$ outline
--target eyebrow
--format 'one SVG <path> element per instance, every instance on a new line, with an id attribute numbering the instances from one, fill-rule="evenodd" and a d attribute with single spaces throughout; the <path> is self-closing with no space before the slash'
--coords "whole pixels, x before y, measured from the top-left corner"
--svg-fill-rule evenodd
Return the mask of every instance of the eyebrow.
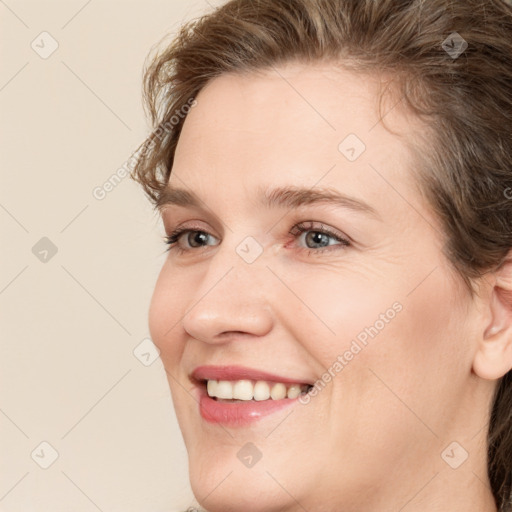
<path id="1" fill-rule="evenodd" d="M 342 193 L 335 189 L 329 188 L 308 188 L 293 186 L 286 186 L 275 188 L 259 188 L 256 195 L 261 205 L 266 208 L 287 208 L 291 209 L 306 205 L 319 204 L 325 204 L 340 207 L 381 219 L 379 213 L 371 206 L 360 199 Z M 195 193 L 187 189 L 172 187 L 167 187 L 159 196 L 155 205 L 156 209 L 161 212 L 166 206 L 171 205 L 204 209 L 203 203 Z"/>

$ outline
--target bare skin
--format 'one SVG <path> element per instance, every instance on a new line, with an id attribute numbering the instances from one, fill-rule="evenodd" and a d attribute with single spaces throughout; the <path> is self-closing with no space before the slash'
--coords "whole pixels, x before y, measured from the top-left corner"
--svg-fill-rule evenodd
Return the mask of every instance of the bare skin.
<path id="1" fill-rule="evenodd" d="M 403 139 L 389 132 L 380 122 L 377 108 L 378 80 L 323 66 L 295 64 L 247 76 L 224 75 L 212 81 L 198 96 L 198 104 L 188 115 L 179 142 L 169 185 L 195 192 L 204 208 L 167 205 L 161 212 L 167 234 L 179 226 L 190 229 L 171 249 L 156 284 L 149 315 L 151 336 L 161 351 L 177 415 L 189 455 L 191 487 L 200 504 L 210 512 L 250 511 L 371 512 L 497 512 L 486 471 L 486 423 L 496 381 L 512 367 L 511 306 L 497 288 L 512 289 L 510 266 L 482 281 L 478 297 L 472 299 L 442 253 L 441 225 L 416 189 L 410 168 L 416 164 Z M 201 417 L 189 375 L 198 365 L 242 365 L 317 382 L 331 367 L 331 380 L 305 405 L 299 403 L 241 429 L 206 423 Z M 333 189 L 367 203 L 376 213 L 325 204 L 265 208 L 259 202 L 258 189 L 286 186 Z M 385 119 L 409 135 L 422 128 L 396 107 Z M 239 449 L 250 441 L 262 452 L 262 459 L 250 469 L 236 457 Z M 263 251 L 250 265 L 235 250 L 250 235 Z M 350 358 L 351 344 L 368 326 L 385 325 Z M 359 145 L 338 146 L 351 133 L 367 147 L 355 160 Z M 313 235 L 324 227 L 351 242 L 348 246 L 329 235 Z M 289 231 L 299 223 L 313 224 L 305 234 L 291 235 Z M 340 354 L 345 360 L 342 371 L 332 370 Z"/>

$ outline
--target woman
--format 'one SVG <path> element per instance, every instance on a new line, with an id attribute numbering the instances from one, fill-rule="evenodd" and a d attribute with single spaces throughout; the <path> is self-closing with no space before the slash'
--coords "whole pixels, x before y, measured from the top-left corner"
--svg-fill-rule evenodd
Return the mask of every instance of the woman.
<path id="1" fill-rule="evenodd" d="M 512 9 L 502 1 L 384 0 L 232 0 L 211 14 L 184 26 L 176 39 L 153 58 L 146 75 L 145 91 L 155 130 L 143 145 L 134 175 L 162 216 L 170 249 L 155 288 L 149 314 L 150 331 L 164 363 L 176 412 L 188 453 L 191 486 L 200 505 L 209 511 L 414 512 L 511 512 L 512 467 Z"/>

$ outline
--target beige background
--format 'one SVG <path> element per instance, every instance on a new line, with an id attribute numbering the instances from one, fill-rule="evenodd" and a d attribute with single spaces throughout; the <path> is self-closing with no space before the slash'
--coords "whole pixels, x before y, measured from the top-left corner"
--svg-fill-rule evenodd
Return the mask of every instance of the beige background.
<path id="1" fill-rule="evenodd" d="M 93 190 L 103 185 L 126 161 L 148 132 L 141 102 L 141 74 L 146 53 L 165 33 L 175 33 L 181 22 L 208 11 L 222 2 L 211 0 L 60 0 L 0 0 L 0 163 L 1 167 L 0 222 L 2 232 L 0 272 L 1 353 L 0 366 L 0 512 L 80 511 L 171 512 L 195 505 L 188 483 L 186 454 L 173 411 L 168 388 L 160 358 L 146 366 L 152 357 L 147 345 L 136 348 L 148 336 L 147 309 L 164 254 L 163 229 L 137 184 L 126 177 L 100 201 L 93 196 Z M 46 470 L 42 467 L 52 462 L 54 448 L 59 456 Z M 59 48 L 47 57 L 55 42 Z"/>

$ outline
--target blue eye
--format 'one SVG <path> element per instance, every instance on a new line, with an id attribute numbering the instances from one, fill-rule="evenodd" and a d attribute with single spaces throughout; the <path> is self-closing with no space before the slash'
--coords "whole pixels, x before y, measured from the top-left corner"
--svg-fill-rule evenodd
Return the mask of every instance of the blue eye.
<path id="1" fill-rule="evenodd" d="M 295 226 L 290 230 L 290 234 L 297 236 L 302 236 L 303 233 L 307 233 L 304 239 L 306 243 L 319 244 L 327 243 L 328 244 L 320 247 L 313 247 L 299 248 L 307 251 L 310 253 L 324 252 L 326 250 L 333 250 L 329 248 L 333 245 L 341 245 L 343 248 L 351 245 L 349 241 L 338 233 L 335 232 L 330 229 L 323 226 L 321 223 L 317 228 L 313 222 L 309 223 L 301 223 Z M 329 239 L 337 241 L 339 244 L 330 244 Z"/>
<path id="2" fill-rule="evenodd" d="M 338 233 L 326 228 L 321 224 L 317 227 L 313 222 L 296 224 L 290 231 L 289 234 L 295 237 L 301 237 L 303 233 L 307 234 L 304 238 L 306 243 L 321 245 L 318 247 L 299 247 L 299 250 L 307 250 L 309 254 L 323 252 L 326 250 L 331 250 L 332 245 L 337 246 L 346 247 L 352 245 L 349 241 Z M 205 231 L 186 228 L 178 228 L 169 235 L 163 238 L 168 246 L 167 251 L 174 250 L 179 253 L 183 253 L 199 248 L 204 247 L 210 237 L 215 238 L 210 234 Z M 184 234 L 190 248 L 184 248 L 180 246 L 179 242 Z M 330 240 L 336 240 L 337 244 L 330 243 Z M 190 237 L 191 233 L 195 236 Z M 308 236 L 309 233 L 314 236 Z"/>

